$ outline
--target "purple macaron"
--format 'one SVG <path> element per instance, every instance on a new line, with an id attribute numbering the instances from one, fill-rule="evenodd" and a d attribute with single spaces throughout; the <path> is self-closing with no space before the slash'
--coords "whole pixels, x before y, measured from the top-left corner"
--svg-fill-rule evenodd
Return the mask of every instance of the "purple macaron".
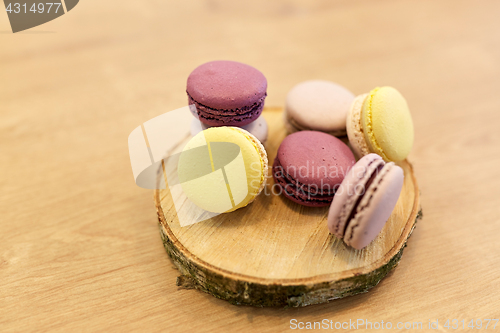
<path id="1" fill-rule="evenodd" d="M 349 147 L 336 137 L 322 132 L 314 131 L 300 131 L 287 136 L 281 143 L 273 165 L 273 176 L 275 183 L 279 185 L 282 193 L 291 200 L 302 205 L 314 207 L 328 206 L 332 201 L 337 189 L 350 169 L 355 164 L 355 159 Z"/>
<path id="2" fill-rule="evenodd" d="M 368 154 L 359 160 L 346 176 L 344 180 L 338 189 L 329 211 L 328 218 L 328 227 L 331 233 L 344 240 L 345 244 L 356 249 L 362 249 L 372 242 L 380 232 L 393 211 L 401 192 L 404 179 L 403 170 L 392 162 L 386 163 L 378 154 Z"/>
<path id="3" fill-rule="evenodd" d="M 188 76 L 187 86 L 188 103 L 196 105 L 196 112 L 199 120 L 210 126 L 244 126 L 258 118 L 263 109 L 267 86 L 267 80 L 261 72 L 250 66 L 242 63 L 231 61 L 212 61 L 199 66 Z"/>

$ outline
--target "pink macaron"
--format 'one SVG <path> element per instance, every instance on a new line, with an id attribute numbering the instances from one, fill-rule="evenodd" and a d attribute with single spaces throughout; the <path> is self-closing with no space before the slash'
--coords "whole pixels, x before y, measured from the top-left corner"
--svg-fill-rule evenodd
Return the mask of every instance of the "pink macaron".
<path id="1" fill-rule="evenodd" d="M 273 164 L 273 178 L 285 197 L 301 205 L 312 207 L 330 206 L 336 191 L 346 175 L 355 162 L 354 155 L 346 144 L 334 136 L 318 131 L 300 131 L 287 136 L 282 142 L 279 148 Z"/>
<path id="2" fill-rule="evenodd" d="M 200 121 L 209 126 L 244 126 L 249 124 L 259 117 L 264 107 L 264 101 L 267 95 L 267 80 L 261 72 L 253 67 L 245 64 L 233 61 L 213 61 L 198 66 L 188 77 L 186 90 L 189 104 L 194 104 L 196 115 Z"/>
<path id="3" fill-rule="evenodd" d="M 404 177 L 403 170 L 392 162 L 386 163 L 379 155 L 371 153 L 365 156 L 356 163 L 345 177 L 337 191 L 329 210 L 328 219 L 328 227 L 331 233 L 342 239 L 345 244 L 356 249 L 362 249 L 372 242 L 380 232 L 389 218 L 398 200 L 403 185 Z"/>

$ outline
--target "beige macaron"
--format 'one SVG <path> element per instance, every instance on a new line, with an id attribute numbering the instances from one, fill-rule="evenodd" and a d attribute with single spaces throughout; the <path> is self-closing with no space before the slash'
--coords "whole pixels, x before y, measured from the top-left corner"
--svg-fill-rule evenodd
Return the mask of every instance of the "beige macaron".
<path id="1" fill-rule="evenodd" d="M 321 131 L 336 136 L 346 136 L 346 118 L 350 107 L 355 97 L 354 94 L 342 86 L 330 81 L 322 80 L 312 80 L 300 83 L 293 87 L 287 95 L 284 116 L 286 130 L 291 133 L 304 130 L 310 130 Z"/>

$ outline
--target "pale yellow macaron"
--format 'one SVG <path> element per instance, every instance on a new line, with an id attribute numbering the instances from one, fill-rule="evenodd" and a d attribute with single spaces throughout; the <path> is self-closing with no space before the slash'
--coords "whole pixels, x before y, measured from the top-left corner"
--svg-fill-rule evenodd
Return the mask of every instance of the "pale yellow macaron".
<path id="1" fill-rule="evenodd" d="M 375 153 L 379 155 L 386 161 L 393 161 L 397 162 L 405 159 L 411 150 L 414 138 L 414 132 L 412 118 L 405 98 L 395 89 L 391 87 L 382 87 L 373 89 L 370 93 L 361 95 L 356 97 L 347 116 L 347 121 L 346 126 L 350 144 L 357 155 L 361 157 L 370 153 Z"/>
<path id="2" fill-rule="evenodd" d="M 265 186 L 268 168 L 268 160 L 266 151 L 258 139 L 248 132 L 240 128 L 234 127 L 211 127 L 195 135 L 185 146 L 179 158 L 177 173 L 183 192 L 195 205 L 209 212 L 218 213 L 230 212 L 247 205 L 252 202 Z"/>

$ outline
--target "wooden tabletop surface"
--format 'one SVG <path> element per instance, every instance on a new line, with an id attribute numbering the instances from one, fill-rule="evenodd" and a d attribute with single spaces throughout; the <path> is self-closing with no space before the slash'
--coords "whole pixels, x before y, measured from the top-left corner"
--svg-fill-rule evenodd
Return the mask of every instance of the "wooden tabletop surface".
<path id="1" fill-rule="evenodd" d="M 500 164 L 500 1 L 445 1 L 281 1 L 120 1 L 82 1 L 72 11 L 50 23 L 12 35 L 6 13 L 0 17 L 0 331 L 58 331 L 277 332 L 290 330 L 293 318 L 298 322 L 366 320 L 373 322 L 427 322 L 438 320 L 442 333 L 451 330 L 443 327 L 447 319 L 465 320 L 465 332 L 471 319 L 500 318 Z M 214 59 L 232 59 L 253 65 L 265 74 L 269 82 L 267 106 L 282 106 L 288 89 L 300 81 L 317 78 L 336 81 L 359 95 L 383 84 L 397 87 L 408 100 L 415 124 L 415 144 L 409 159 L 414 165 L 422 195 L 423 219 L 418 223 L 398 267 L 370 292 L 325 304 L 303 308 L 256 308 L 235 306 L 198 291 L 181 289 L 174 284 L 179 274 L 165 252 L 159 235 L 152 191 L 135 186 L 128 156 L 127 137 L 131 131 L 145 121 L 186 104 L 185 85 L 188 74 L 198 65 Z"/>

